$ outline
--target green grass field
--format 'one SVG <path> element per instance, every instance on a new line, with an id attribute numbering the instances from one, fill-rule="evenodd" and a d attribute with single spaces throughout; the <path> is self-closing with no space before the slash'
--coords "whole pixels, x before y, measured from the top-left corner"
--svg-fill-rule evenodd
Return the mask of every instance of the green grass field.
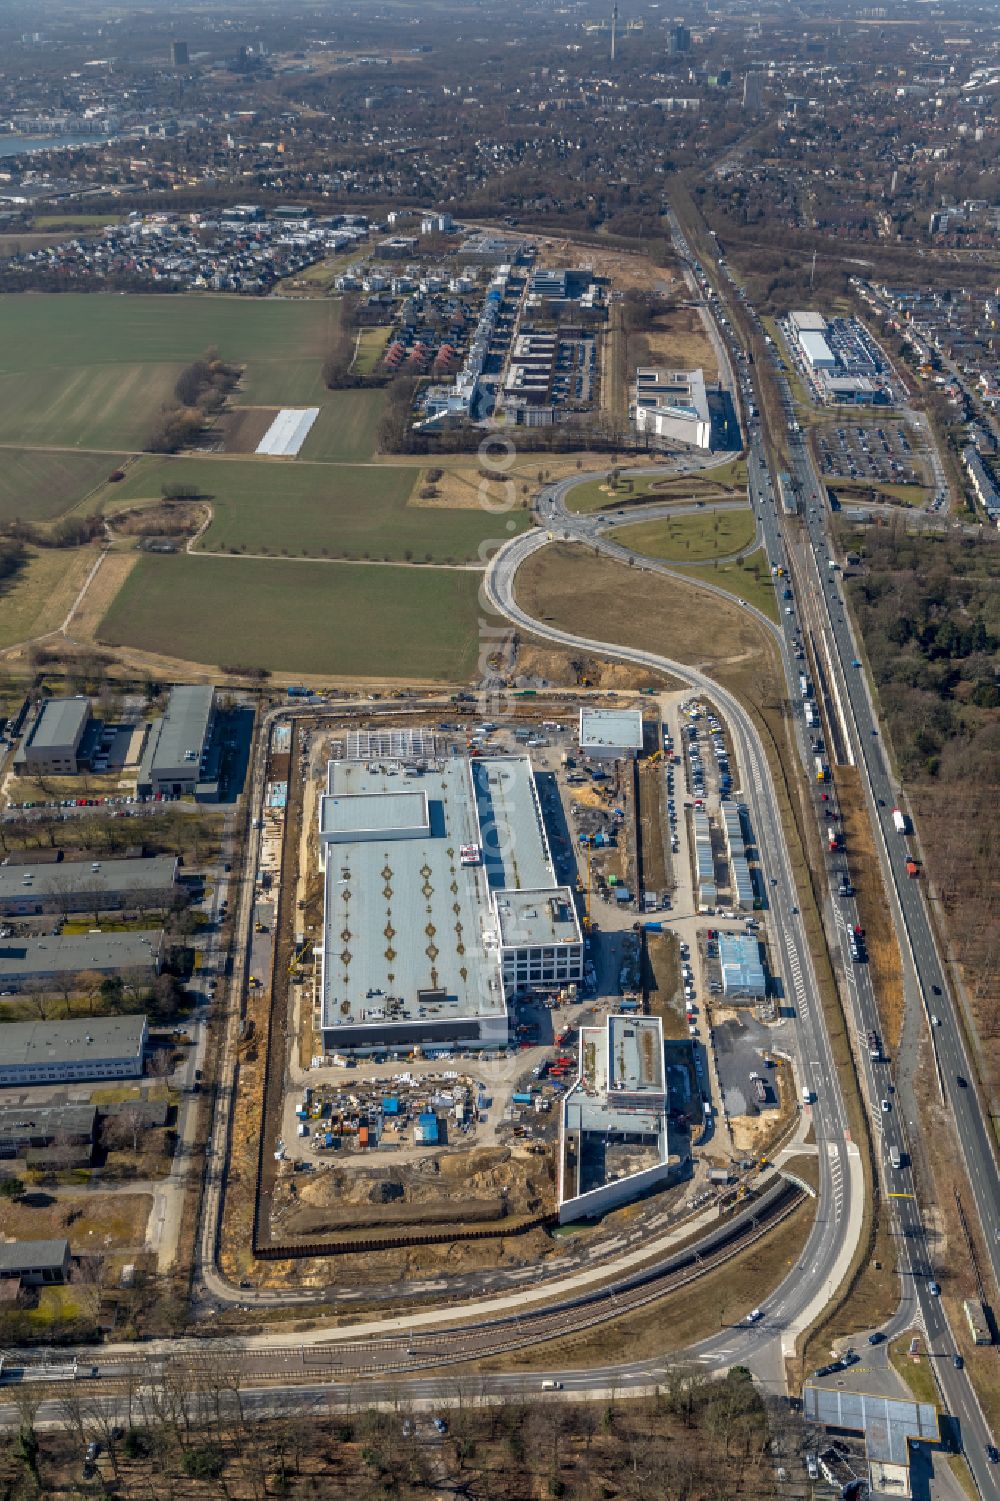
<path id="1" fill-rule="evenodd" d="M 664 503 L 683 503 L 696 496 L 720 495 L 718 487 L 744 489 L 747 483 L 746 464 L 744 460 L 730 460 L 712 469 L 698 470 L 687 476 L 653 476 L 633 475 L 627 470 L 621 470 L 617 489 L 611 494 L 606 487 L 607 469 L 594 479 L 574 487 L 567 495 L 567 508 L 578 514 L 620 507 L 632 501 L 660 499 Z"/>
<path id="2" fill-rule="evenodd" d="M 418 471 L 403 466 L 346 466 L 252 460 L 181 457 L 161 460 L 143 458 L 131 466 L 125 480 L 108 491 L 114 505 L 160 496 L 165 482 L 184 483 L 211 500 L 214 519 L 198 544 L 201 551 L 287 554 L 298 556 L 450 562 L 477 561 L 481 542 L 494 537 L 506 540 L 508 519 L 518 531 L 526 525 L 527 513 L 519 510 L 500 520 L 481 510 L 413 507 L 406 505 Z"/>
<path id="3" fill-rule="evenodd" d="M 327 396 L 320 377 L 322 361 L 340 310 L 336 302 L 304 306 L 286 302 L 202 296 L 117 296 L 101 294 L 0 295 L 0 441 L 46 446 L 133 450 L 143 447 L 161 406 L 170 399 L 178 370 L 213 346 L 225 359 L 247 366 L 239 400 L 279 405 L 318 404 Z"/>
<path id="4" fill-rule="evenodd" d="M 141 558 L 101 624 L 98 635 L 103 642 L 220 666 L 257 665 L 276 672 L 466 681 L 475 669 L 479 641 L 478 574 L 471 572 L 326 563 L 203 558 L 182 555 Z"/>
<path id="5" fill-rule="evenodd" d="M 355 363 L 356 371 L 362 375 L 370 375 L 383 355 L 391 329 L 390 325 L 380 325 L 362 330 Z"/>
<path id="6" fill-rule="evenodd" d="M 121 459 L 122 455 L 109 455 L 10 448 L 0 450 L 0 520 L 45 521 L 59 516 L 97 488 Z"/>
<path id="7" fill-rule="evenodd" d="M 323 388 L 323 394 L 305 404 L 320 405 L 321 410 L 302 448 L 300 458 L 321 461 L 347 463 L 364 461 L 371 458 L 375 448 L 375 432 L 386 394 L 380 389 L 364 390 L 329 391 Z"/>
<path id="8" fill-rule="evenodd" d="M 711 564 L 686 569 L 684 576 L 695 580 L 702 579 L 748 601 L 775 622 L 779 620 L 778 605 L 766 555 L 762 548 L 737 563 Z"/>
<path id="9" fill-rule="evenodd" d="M 674 562 L 699 562 L 736 553 L 751 543 L 755 533 L 755 518 L 751 511 L 706 511 L 697 514 L 615 528 L 613 539 L 646 555 Z"/>

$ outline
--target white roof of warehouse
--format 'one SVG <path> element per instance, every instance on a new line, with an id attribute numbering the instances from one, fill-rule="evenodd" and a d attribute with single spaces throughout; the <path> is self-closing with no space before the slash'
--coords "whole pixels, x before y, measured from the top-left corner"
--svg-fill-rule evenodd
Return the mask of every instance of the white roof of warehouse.
<path id="1" fill-rule="evenodd" d="M 580 712 L 579 733 L 580 748 L 641 750 L 643 742 L 642 710 L 581 708 Z"/>

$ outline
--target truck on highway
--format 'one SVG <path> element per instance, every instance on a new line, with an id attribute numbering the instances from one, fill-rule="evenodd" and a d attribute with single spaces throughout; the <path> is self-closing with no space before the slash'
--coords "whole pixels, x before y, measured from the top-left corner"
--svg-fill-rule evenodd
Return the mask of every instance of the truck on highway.
<path id="1" fill-rule="evenodd" d="M 873 1030 L 867 1031 L 867 1045 L 869 1057 L 873 1062 L 880 1061 L 881 1057 L 881 1047 L 879 1038 L 877 1032 Z"/>
<path id="2" fill-rule="evenodd" d="M 910 831 L 909 819 L 897 808 L 892 809 L 892 821 L 896 832 L 901 835 L 907 835 Z"/>
<path id="3" fill-rule="evenodd" d="M 902 1158 L 899 1148 L 895 1146 L 890 1146 L 889 1153 L 890 1164 L 896 1170 L 900 1169 L 902 1165 Z"/>
<path id="4" fill-rule="evenodd" d="M 800 693 L 803 699 L 810 698 L 812 690 L 810 680 L 806 674 L 799 674 L 799 681 Z"/>
<path id="5" fill-rule="evenodd" d="M 825 783 L 828 775 L 827 768 L 821 756 L 816 756 L 814 760 L 815 773 L 816 781 Z"/>

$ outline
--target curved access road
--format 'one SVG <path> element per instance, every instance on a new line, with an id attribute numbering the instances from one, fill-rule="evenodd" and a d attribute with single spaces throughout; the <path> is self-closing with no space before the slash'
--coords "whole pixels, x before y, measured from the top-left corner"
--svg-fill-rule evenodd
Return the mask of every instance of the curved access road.
<path id="1" fill-rule="evenodd" d="M 819 1164 L 819 1212 L 794 1274 L 761 1306 L 762 1317 L 756 1324 L 726 1331 L 698 1347 L 696 1354 L 706 1365 L 751 1364 L 760 1375 L 777 1381 L 783 1356 L 791 1353 L 797 1335 L 808 1327 L 829 1302 L 846 1275 L 862 1229 L 864 1182 L 860 1152 L 850 1139 L 844 1103 L 827 1033 L 787 850 L 776 811 L 777 802 L 769 764 L 751 718 L 738 699 L 706 673 L 652 651 L 574 635 L 531 615 L 516 599 L 515 582 L 519 567 L 549 541 L 545 532 L 534 531 L 512 540 L 491 561 L 483 586 L 488 603 L 522 629 L 563 646 L 629 662 L 676 677 L 712 699 L 726 715 L 742 780 L 741 795 L 746 802 L 770 897 L 769 919 L 775 970 L 794 1016 L 805 1087 L 817 1096 L 811 1107 Z M 560 507 L 548 513 L 568 539 L 608 549 L 618 545 L 603 543 L 591 517 L 572 517 Z M 634 555 L 634 567 L 645 571 L 670 572 L 669 567 Z M 554 494 L 549 490 L 540 499 L 543 517 Z M 774 622 L 753 611 L 773 631 Z"/>

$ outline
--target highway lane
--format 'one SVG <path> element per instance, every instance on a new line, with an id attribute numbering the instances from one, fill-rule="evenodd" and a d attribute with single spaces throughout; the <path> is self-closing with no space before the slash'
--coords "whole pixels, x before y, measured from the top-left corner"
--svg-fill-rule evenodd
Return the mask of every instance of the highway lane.
<path id="1" fill-rule="evenodd" d="M 837 702 L 851 761 L 861 767 L 872 820 L 882 844 L 883 863 L 899 906 L 897 924 L 904 963 L 911 957 L 927 1016 L 939 1013 L 942 1026 L 930 1028 L 948 1097 L 963 1106 L 955 1124 L 986 1235 L 995 1279 L 1000 1245 L 996 1164 L 988 1129 L 974 1092 L 960 1024 L 951 1004 L 919 885 L 905 876 L 905 853 L 890 814 L 897 798 L 879 742 L 877 722 L 864 674 L 852 664 L 860 658 L 835 571 L 829 568 L 825 497 L 795 416 L 791 393 L 772 356 L 783 399 L 793 457 L 793 471 L 802 499 L 814 573 L 804 580 L 799 572 L 799 596 L 807 588 L 823 610 L 822 639 L 837 691 Z M 890 1208 L 890 1224 L 898 1241 L 903 1300 L 891 1328 L 905 1327 L 905 1321 L 922 1323 L 930 1349 L 947 1358 L 957 1348 L 939 1298 L 930 1289 L 937 1283 L 909 1162 L 899 1171 L 890 1166 L 893 1145 L 907 1158 L 905 1131 L 897 1110 L 891 1109 L 883 1127 L 880 1100 L 886 1092 L 869 1068 L 868 1083 L 872 1117 L 880 1129 L 883 1184 Z M 995 1494 L 997 1484 L 984 1452 L 991 1437 L 970 1379 L 946 1358 L 935 1360 L 933 1367 L 946 1404 L 961 1424 L 971 1468 L 982 1494 Z M 759 418 L 749 423 L 749 466 L 751 500 L 762 521 L 771 560 L 788 562 L 785 527 L 764 453 Z M 853 999 L 859 1031 L 878 1028 L 878 1016 L 869 976 L 858 972 L 843 946 L 845 974 L 854 971 Z M 751 373 L 742 352 L 735 350 L 747 402 L 752 394 Z M 838 913 L 842 931 L 858 917 L 851 902 Z M 796 630 L 795 614 L 782 616 L 786 635 Z M 918 1108 L 906 1112 L 919 1130 Z"/>

